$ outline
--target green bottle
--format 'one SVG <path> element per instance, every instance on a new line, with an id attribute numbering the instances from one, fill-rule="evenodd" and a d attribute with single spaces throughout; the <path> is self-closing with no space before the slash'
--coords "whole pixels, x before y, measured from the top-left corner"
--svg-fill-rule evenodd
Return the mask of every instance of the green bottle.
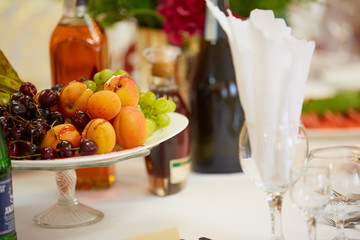
<path id="1" fill-rule="evenodd" d="M 9 157 L 8 152 L 7 146 L 1 128 L 0 130 L 0 240 L 16 240 L 17 238 L 15 228 L 14 206 L 13 203 L 12 178 L 11 175 L 11 161 Z"/>

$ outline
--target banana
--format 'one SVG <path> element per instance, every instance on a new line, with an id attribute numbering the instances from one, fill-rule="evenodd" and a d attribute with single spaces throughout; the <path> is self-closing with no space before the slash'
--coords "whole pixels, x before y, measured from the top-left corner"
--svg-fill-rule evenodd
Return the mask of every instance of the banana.
<path id="1" fill-rule="evenodd" d="M 10 99 L 11 95 L 12 94 L 5 92 L 1 92 L 0 90 L 0 104 L 6 106 L 8 103 Z"/>
<path id="2" fill-rule="evenodd" d="M 7 88 L 13 91 L 18 91 L 22 83 L 23 82 L 19 82 L 13 79 L 3 75 L 0 75 L 0 86 Z"/>
<path id="3" fill-rule="evenodd" d="M 19 77 L 17 73 L 11 65 L 7 58 L 6 58 L 4 54 L 0 49 L 0 74 L 12 79 L 16 82 L 20 83 L 21 85 L 22 81 Z"/>

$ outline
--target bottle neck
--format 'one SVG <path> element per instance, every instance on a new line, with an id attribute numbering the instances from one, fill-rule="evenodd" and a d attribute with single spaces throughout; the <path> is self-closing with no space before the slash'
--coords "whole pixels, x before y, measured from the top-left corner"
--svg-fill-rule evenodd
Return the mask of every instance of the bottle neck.
<path id="1" fill-rule="evenodd" d="M 227 38 L 224 32 L 221 27 L 220 27 L 218 22 L 212 13 L 207 7 L 206 9 L 205 25 L 204 32 L 204 40 L 207 41 L 211 42 L 215 42 L 220 39 L 219 38 L 223 39 Z M 228 0 L 211 0 L 213 3 L 219 7 L 219 9 L 227 15 L 226 10 L 226 9 L 228 5 Z"/>
<path id="2" fill-rule="evenodd" d="M 85 0 L 65 0 L 64 2 L 63 13 L 63 17 L 66 18 L 82 18 L 87 15 L 88 15 L 88 10 L 87 1 Z"/>
<path id="3" fill-rule="evenodd" d="M 8 153 L 8 149 L 6 143 L 6 141 L 3 134 L 2 130 L 0 129 L 0 163 L 0 169 L 2 168 L 11 166 L 11 162 Z"/>

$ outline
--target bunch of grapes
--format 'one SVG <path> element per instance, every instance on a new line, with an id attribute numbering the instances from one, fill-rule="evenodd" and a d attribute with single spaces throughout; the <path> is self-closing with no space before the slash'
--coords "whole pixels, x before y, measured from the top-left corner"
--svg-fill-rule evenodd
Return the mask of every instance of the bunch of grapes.
<path id="1" fill-rule="evenodd" d="M 102 90 L 103 85 L 113 76 L 115 75 L 116 76 L 120 75 L 129 76 L 128 72 L 127 72 L 124 70 L 118 70 L 114 73 L 111 69 L 104 69 L 99 72 L 95 73 L 93 77 L 93 80 L 86 80 L 84 81 L 90 89 L 94 92 Z"/>
<path id="2" fill-rule="evenodd" d="M 170 118 L 168 113 L 175 111 L 176 107 L 175 102 L 164 97 L 157 98 L 153 92 L 149 91 L 150 92 L 142 93 L 140 94 L 139 103 L 139 107 L 141 111 L 144 115 L 147 121 L 149 128 L 149 136 L 158 128 L 166 127 L 170 122 Z"/>
<path id="3" fill-rule="evenodd" d="M 54 126 L 65 123 L 65 118 L 61 112 L 55 109 L 60 100 L 58 92 L 62 89 L 62 85 L 56 85 L 50 89 L 46 89 L 37 94 L 37 89 L 31 82 L 23 82 L 18 92 L 13 93 L 7 105 L 0 105 L 0 127 L 1 127 L 8 146 L 9 154 L 11 159 L 49 159 L 67 157 L 71 157 L 75 155 L 75 149 L 69 141 L 59 139 L 59 143 L 55 150 L 50 147 L 41 149 L 40 146 L 43 139 L 47 132 Z M 97 146 L 94 142 L 80 145 L 79 154 L 86 155 L 90 153 L 96 153 L 90 150 Z M 76 118 L 68 121 L 77 121 L 83 124 L 83 115 L 78 113 Z"/>

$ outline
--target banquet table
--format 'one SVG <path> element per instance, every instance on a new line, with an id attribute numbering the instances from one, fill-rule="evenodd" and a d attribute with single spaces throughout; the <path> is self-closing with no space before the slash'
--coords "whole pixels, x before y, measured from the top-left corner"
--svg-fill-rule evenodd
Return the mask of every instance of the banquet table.
<path id="1" fill-rule="evenodd" d="M 77 191 L 76 196 L 80 202 L 103 212 L 105 216 L 103 220 L 92 225 L 74 228 L 62 229 L 45 228 L 35 225 L 32 220 L 33 216 L 41 212 L 56 202 L 58 193 L 55 181 L 55 172 L 50 171 L 24 170 L 13 172 L 13 182 L 16 226 L 18 239 L 33 240 L 50 239 L 54 240 L 69 239 L 100 240 L 98 239 L 119 240 L 171 228 L 176 228 L 181 238 L 187 240 L 195 240 L 203 237 L 219 240 L 259 240 L 270 239 L 270 220 L 268 208 L 264 193 L 252 183 L 244 173 L 220 174 L 202 174 L 191 172 L 185 188 L 179 193 L 165 197 L 158 197 L 149 192 L 147 175 L 143 158 L 140 157 L 117 163 L 117 180 L 111 188 L 103 190 L 89 191 Z M 292 204 L 287 193 L 283 203 L 283 228 L 285 239 L 294 240 L 302 240 L 307 239 L 307 231 L 305 219 Z M 359 136 L 344 140 L 327 138 L 328 142 L 323 139 L 310 141 L 310 148 L 324 146 L 328 144 L 357 144 Z M 337 229 L 318 221 L 318 240 L 332 239 Z M 360 226 L 345 230 L 349 238 L 360 239 Z"/>

